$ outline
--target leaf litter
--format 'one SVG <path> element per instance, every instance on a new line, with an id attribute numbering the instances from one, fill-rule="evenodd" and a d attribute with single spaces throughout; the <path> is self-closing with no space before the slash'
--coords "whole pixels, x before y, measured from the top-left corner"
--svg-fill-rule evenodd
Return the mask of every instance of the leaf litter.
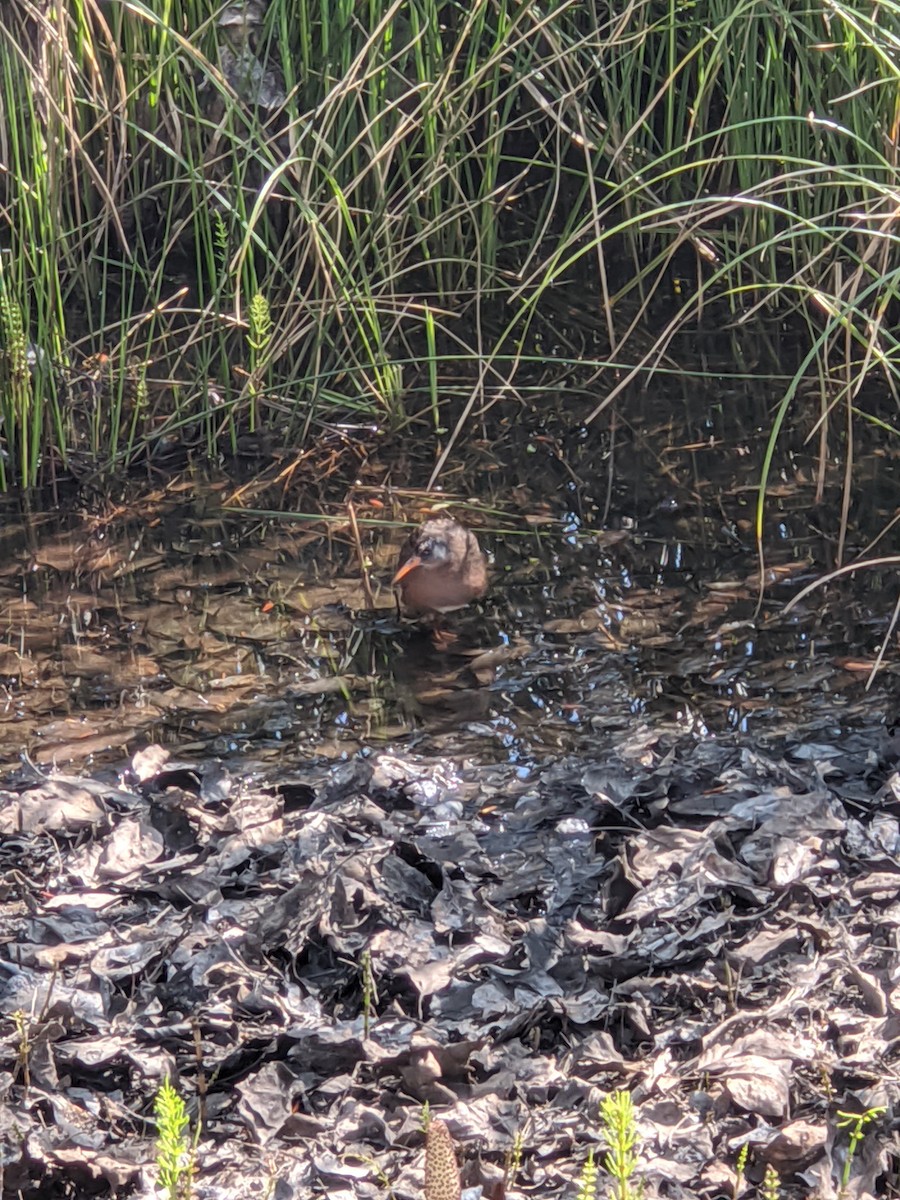
<path id="1" fill-rule="evenodd" d="M 598 764 L 561 760 L 522 779 L 514 770 L 392 751 L 348 761 L 342 769 L 294 765 L 289 786 L 215 763 L 178 764 L 150 746 L 116 780 L 99 773 L 88 789 L 72 779 L 23 772 L 2 791 L 3 919 L 7 956 L 1 969 L 4 1188 L 9 1195 L 153 1195 L 152 1099 L 170 1076 L 202 1119 L 195 1194 L 227 1197 L 277 1183 L 277 1195 L 380 1195 L 386 1177 L 397 1196 L 422 1194 L 421 1106 L 429 1104 L 463 1154 L 463 1187 L 480 1183 L 494 1195 L 515 1138 L 523 1148 L 508 1194 L 568 1194 L 588 1147 L 599 1142 L 597 1102 L 612 1091 L 628 1087 L 636 1105 L 645 1195 L 713 1197 L 737 1185 L 736 1153 L 747 1142 L 751 1183 L 770 1162 L 799 1194 L 836 1197 L 844 1146 L 834 1132 L 836 1109 L 896 1108 L 897 978 L 900 872 L 895 762 L 869 754 L 866 730 L 788 761 L 788 746 L 748 751 L 736 742 L 642 736 L 643 767 L 627 743 Z M 886 1195 L 897 1162 L 889 1117 L 869 1132 L 867 1154 L 854 1159 L 855 1195 Z M 872 817 L 861 820 L 859 793 L 867 787 Z M 683 795 L 673 795 L 673 780 L 692 781 Z"/>
<path id="2" fill-rule="evenodd" d="M 786 1196 L 888 1196 L 897 1192 L 900 892 L 900 744 L 887 728 L 892 672 L 868 695 L 834 655 L 803 660 L 787 642 L 759 653 L 747 579 L 712 584 L 693 608 L 684 590 L 630 588 L 627 606 L 602 600 L 573 571 L 557 595 L 518 600 L 519 627 L 506 643 L 485 645 L 477 634 L 451 659 L 414 640 L 395 662 L 396 706 L 380 718 L 369 664 L 339 641 L 358 627 L 337 583 L 309 577 L 306 605 L 265 614 L 224 576 L 217 603 L 195 603 L 196 578 L 148 555 L 156 599 L 117 597 L 115 623 L 133 642 L 123 659 L 109 651 L 113 609 L 90 597 L 7 612 L 18 622 L 18 698 L 5 718 L 30 752 L 4 772 L 0 792 L 0 1013 L 0 1168 L 4 1195 L 26 1198 L 156 1195 L 154 1097 L 171 1078 L 200 1129 L 192 1189 L 197 1197 L 422 1196 L 430 1169 L 435 1195 L 572 1196 L 589 1150 L 604 1157 L 599 1102 L 622 1088 L 634 1098 L 643 1195 L 679 1198 L 756 1194 L 771 1166 Z M 838 1113 L 872 1114 L 842 1187 L 850 1141 Z M 378 612 L 366 653 L 383 653 Z M 433 1112 L 426 1169 L 423 1105 Z M 328 665 L 321 641 L 326 630 L 338 651 Z M 790 636 L 822 618 L 810 608 Z M 84 699 L 63 714 L 59 695 Z M 141 747 L 117 760 L 115 746 Z"/>

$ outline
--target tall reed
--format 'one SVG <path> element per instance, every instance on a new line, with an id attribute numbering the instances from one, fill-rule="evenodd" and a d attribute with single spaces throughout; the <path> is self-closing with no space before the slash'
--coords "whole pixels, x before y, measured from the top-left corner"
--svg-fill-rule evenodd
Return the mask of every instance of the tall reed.
<path id="1" fill-rule="evenodd" d="M 817 7 L 708 0 L 680 6 L 656 0 L 625 6 L 475 0 L 465 7 L 442 0 L 275 0 L 222 6 L 217 0 L 11 1 L 0 9 L 0 289 L 5 321 L 21 323 L 28 365 L 25 374 L 6 335 L 0 399 L 3 486 L 35 483 L 69 467 L 74 451 L 108 474 L 165 445 L 211 456 L 234 450 L 242 433 L 273 427 L 288 441 L 301 441 L 333 421 L 422 426 L 443 465 L 475 410 L 483 418 L 555 373 L 572 379 L 573 419 L 594 419 L 634 381 L 644 382 L 672 354 L 679 333 L 727 313 L 737 342 L 750 322 L 787 315 L 809 349 L 802 370 L 822 381 L 816 420 L 825 429 L 838 402 L 854 420 L 872 376 L 895 393 L 898 355 L 892 315 L 898 259 L 892 218 L 896 173 L 898 7 L 887 2 L 875 14 L 846 3 Z M 693 280 L 650 339 L 635 337 L 654 299 L 688 263 Z M 565 312 L 589 335 L 567 337 Z M 252 312 L 267 314 L 264 347 Z"/>

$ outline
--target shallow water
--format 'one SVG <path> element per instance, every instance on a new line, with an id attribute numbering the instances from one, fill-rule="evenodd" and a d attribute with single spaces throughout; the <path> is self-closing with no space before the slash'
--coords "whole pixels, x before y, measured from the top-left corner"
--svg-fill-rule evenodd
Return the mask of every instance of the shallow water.
<path id="1" fill-rule="evenodd" d="M 217 757 L 264 765 L 312 755 L 329 760 L 402 738 L 418 747 L 522 765 L 564 754 L 591 756 L 643 722 L 705 737 L 743 729 L 756 736 L 846 721 L 882 722 L 890 707 L 896 670 L 890 654 L 869 691 L 865 685 L 890 617 L 892 594 L 876 573 L 830 585 L 782 619 L 786 601 L 823 569 L 809 561 L 823 556 L 808 528 L 803 486 L 788 487 L 773 520 L 761 609 L 757 559 L 738 522 L 690 514 L 673 495 L 646 496 L 644 513 L 617 513 L 611 530 L 592 531 L 569 509 L 566 490 L 540 505 L 461 511 L 493 555 L 492 586 L 486 602 L 454 617 L 457 639 L 448 651 L 436 649 L 427 631 L 399 616 L 389 583 L 404 527 L 373 506 L 358 506 L 358 547 L 345 512 L 329 520 L 258 517 L 224 508 L 221 489 L 211 485 L 183 502 L 162 495 L 110 514 L 29 517 L 10 513 L 3 528 L 0 601 L 2 615 L 0 741 L 7 771 L 26 757 L 36 764 L 115 762 L 158 740 L 183 759 Z M 428 507 L 408 505 L 415 521 Z"/>

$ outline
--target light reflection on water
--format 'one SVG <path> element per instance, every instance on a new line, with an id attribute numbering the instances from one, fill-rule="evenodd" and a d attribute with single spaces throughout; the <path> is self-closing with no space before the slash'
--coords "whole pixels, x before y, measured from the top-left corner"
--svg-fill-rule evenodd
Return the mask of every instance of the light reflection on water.
<path id="1" fill-rule="evenodd" d="M 864 694 L 865 675 L 842 670 L 837 659 L 870 657 L 885 625 L 869 609 L 880 593 L 830 589 L 779 623 L 779 608 L 810 576 L 791 544 L 783 544 L 784 574 L 773 583 L 757 619 L 756 557 L 728 543 L 701 549 L 682 537 L 605 535 L 586 530 L 574 512 L 544 526 L 537 542 L 508 518 L 508 533 L 481 533 L 494 556 L 493 587 L 482 605 L 453 616 L 457 641 L 446 651 L 398 614 L 389 584 L 401 531 L 379 526 L 369 533 L 371 609 L 353 548 L 312 525 L 271 523 L 262 536 L 244 539 L 245 521 L 221 514 L 198 525 L 194 508 L 143 524 L 138 537 L 127 518 L 101 527 L 40 518 L 36 529 L 8 522 L 4 528 L 0 591 L 4 636 L 0 649 L 0 735 L 7 759 L 14 760 L 23 746 L 36 762 L 93 761 L 161 740 L 188 755 L 210 753 L 345 756 L 364 746 L 412 737 L 522 766 L 551 753 L 598 754 L 637 719 L 662 722 L 700 738 L 731 731 L 758 733 L 815 718 L 829 692 L 877 707 L 880 685 Z"/>

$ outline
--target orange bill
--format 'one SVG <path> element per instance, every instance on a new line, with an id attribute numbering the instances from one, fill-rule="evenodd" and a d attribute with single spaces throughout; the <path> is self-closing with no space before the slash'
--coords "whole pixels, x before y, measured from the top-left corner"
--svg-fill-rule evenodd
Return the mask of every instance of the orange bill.
<path id="1" fill-rule="evenodd" d="M 423 564 L 419 556 L 414 555 L 403 564 L 397 571 L 392 581 L 392 585 L 395 586 L 414 570 Z"/>

